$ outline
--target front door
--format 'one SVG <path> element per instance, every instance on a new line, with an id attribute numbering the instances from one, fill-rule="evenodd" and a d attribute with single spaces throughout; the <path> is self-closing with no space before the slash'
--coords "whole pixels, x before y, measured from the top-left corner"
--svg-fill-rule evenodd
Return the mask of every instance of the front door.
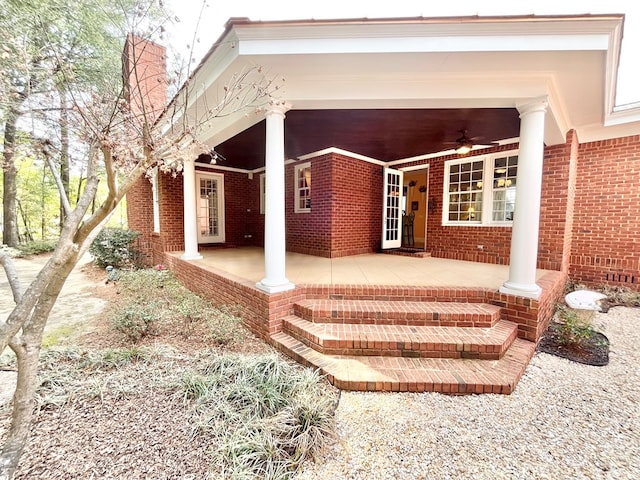
<path id="1" fill-rule="evenodd" d="M 225 241 L 224 195 L 224 178 L 222 174 L 202 173 L 196 173 L 197 196 L 196 200 L 198 235 L 198 243 L 221 243 Z"/>
<path id="2" fill-rule="evenodd" d="M 396 248 L 400 248 L 402 241 L 402 209 L 401 205 L 403 181 L 403 172 L 401 171 L 388 168 L 384 168 L 383 226 L 382 231 L 382 249 Z"/>

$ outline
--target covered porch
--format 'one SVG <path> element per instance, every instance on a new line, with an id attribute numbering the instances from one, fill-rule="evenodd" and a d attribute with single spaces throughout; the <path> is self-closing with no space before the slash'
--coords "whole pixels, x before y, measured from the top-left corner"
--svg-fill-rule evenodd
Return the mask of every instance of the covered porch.
<path id="1" fill-rule="evenodd" d="M 511 393 L 553 315 L 554 305 L 563 292 L 569 263 L 578 141 L 571 127 L 588 122 L 578 112 L 607 110 L 596 75 L 617 59 L 608 46 L 618 33 L 619 17 L 576 17 L 561 19 L 530 18 L 448 19 L 267 23 L 234 19 L 196 73 L 192 85 L 205 85 L 175 98 L 188 104 L 185 115 L 193 115 L 246 64 L 263 65 L 287 79 L 287 88 L 251 113 L 241 109 L 197 131 L 180 158 L 183 174 L 177 182 L 164 177 L 158 186 L 152 243 L 153 259 L 167 264 L 191 289 L 218 302 L 243 305 L 243 321 L 259 335 L 300 362 L 321 369 L 340 387 L 362 390 L 431 390 L 458 393 Z M 404 216 L 424 213 L 424 250 L 439 258 L 415 258 L 371 253 L 402 246 Z M 420 181 L 403 179 L 422 171 Z"/>

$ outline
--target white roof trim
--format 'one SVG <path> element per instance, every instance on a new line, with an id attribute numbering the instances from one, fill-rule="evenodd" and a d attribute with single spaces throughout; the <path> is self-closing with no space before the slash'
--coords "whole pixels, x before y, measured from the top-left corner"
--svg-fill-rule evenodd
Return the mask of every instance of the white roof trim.
<path id="1" fill-rule="evenodd" d="M 348 156 L 351 158 L 362 160 L 366 162 L 371 163 L 383 166 L 388 164 L 386 162 L 362 155 L 335 147 L 331 147 L 324 149 L 297 157 L 298 160 L 305 160 L 332 153 Z"/>

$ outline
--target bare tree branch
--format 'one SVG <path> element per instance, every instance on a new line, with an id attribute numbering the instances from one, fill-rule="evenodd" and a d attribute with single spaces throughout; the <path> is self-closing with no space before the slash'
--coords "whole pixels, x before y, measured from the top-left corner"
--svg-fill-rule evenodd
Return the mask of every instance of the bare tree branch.
<path id="1" fill-rule="evenodd" d="M 21 299 L 23 294 L 19 276 L 16 269 L 12 259 L 6 249 L 2 248 L 0 251 L 0 263 L 3 267 L 8 280 L 9 285 L 11 289 L 13 297 L 15 303 L 18 303 Z"/>
<path id="2" fill-rule="evenodd" d="M 60 198 L 65 216 L 68 217 L 72 211 L 66 191 L 58 170 L 47 146 L 48 145 L 43 145 L 41 150 L 48 166 L 51 172 L 59 192 Z"/>

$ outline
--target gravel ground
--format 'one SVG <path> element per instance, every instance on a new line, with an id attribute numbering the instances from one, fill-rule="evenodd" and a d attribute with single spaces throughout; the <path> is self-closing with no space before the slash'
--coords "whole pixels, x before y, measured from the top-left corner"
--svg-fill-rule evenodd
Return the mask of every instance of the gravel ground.
<path id="1" fill-rule="evenodd" d="M 435 393 L 415 394 L 391 394 L 343 392 L 336 415 L 338 438 L 325 455 L 297 476 L 296 480 L 333 479 L 640 479 L 640 352 L 640 309 L 616 307 L 607 314 L 598 314 L 595 324 L 611 341 L 610 364 L 604 367 L 587 366 L 543 353 L 536 353 L 523 378 L 512 395 L 447 396 Z"/>

